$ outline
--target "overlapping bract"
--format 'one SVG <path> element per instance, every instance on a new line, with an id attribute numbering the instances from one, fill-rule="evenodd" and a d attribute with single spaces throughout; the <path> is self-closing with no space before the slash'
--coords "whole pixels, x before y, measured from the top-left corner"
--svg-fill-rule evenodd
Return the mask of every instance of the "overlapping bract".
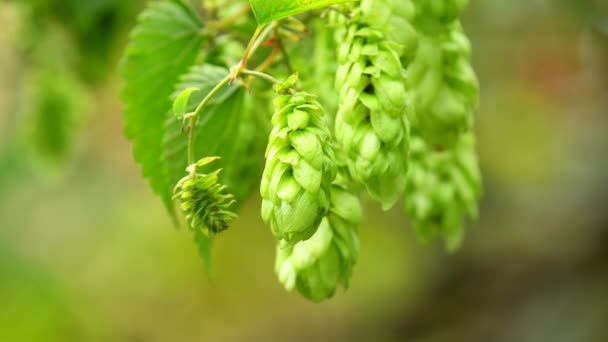
<path id="1" fill-rule="evenodd" d="M 346 288 L 359 254 L 359 242 L 357 232 L 357 228 L 361 218 L 361 209 L 358 198 L 339 185 L 334 185 L 331 190 L 331 206 L 329 214 L 323 219 L 318 229 L 310 239 L 293 244 L 283 242 L 278 245 L 275 269 L 281 283 L 290 291 L 296 289 L 305 297 L 316 302 L 332 297 L 340 283 Z"/>
<path id="2" fill-rule="evenodd" d="M 416 136 L 412 138 L 410 157 L 410 168 L 406 190 L 405 209 L 413 222 L 419 236 L 424 240 L 428 241 L 441 235 L 445 238 L 448 249 L 452 250 L 460 246 L 464 233 L 464 225 L 467 219 L 476 219 L 478 215 L 477 203 L 481 194 L 481 178 L 476 155 L 474 138 L 472 134 L 467 134 L 460 137 L 456 144 L 450 149 L 443 151 L 436 151 L 420 137 Z"/>
<path id="3" fill-rule="evenodd" d="M 218 183 L 218 176 L 222 169 L 206 174 L 197 172 L 197 169 L 202 167 L 218 159 L 217 157 L 203 158 L 195 164 L 191 165 L 187 168 L 188 175 L 179 181 L 176 187 L 174 199 L 180 199 L 180 206 L 191 229 L 205 233 L 207 235 L 218 233 L 227 229 L 230 223 L 236 216 L 229 208 L 235 203 L 233 194 L 226 193 L 226 186 L 222 185 Z"/>
<path id="4" fill-rule="evenodd" d="M 472 126 L 472 114 L 477 106 L 479 94 L 479 85 L 475 74 L 470 64 L 471 52 L 470 42 L 464 33 L 457 18 L 467 4 L 467 0 L 415 0 L 416 15 L 413 21 L 419 37 L 416 53 L 408 69 L 407 76 L 407 86 L 414 91 L 415 115 L 413 119 L 425 140 L 434 147 L 448 148 L 456 144 L 462 134 L 468 133 Z"/>
<path id="5" fill-rule="evenodd" d="M 407 170 L 407 154 L 409 139 L 409 131 L 407 97 L 403 69 L 400 59 L 400 55 L 406 47 L 397 40 L 392 39 L 395 35 L 391 31 L 399 28 L 384 25 L 389 20 L 383 17 L 385 10 L 391 13 L 389 2 L 364 0 L 359 7 L 354 8 L 343 29 L 338 31 L 337 38 L 340 45 L 338 56 L 339 66 L 336 75 L 335 84 L 340 95 L 340 104 L 335 123 L 336 138 L 347 156 L 350 173 L 356 181 L 364 185 L 371 197 L 379 201 L 385 209 L 391 208 L 405 189 L 405 174 Z"/>
<path id="6" fill-rule="evenodd" d="M 293 243 L 310 238 L 316 231 L 323 218 L 329 210 L 329 192 L 336 173 L 332 145 L 329 140 L 330 134 L 323 122 L 324 109 L 313 95 L 300 91 L 292 91 L 297 77 L 293 77 L 276 87 L 279 96 L 275 99 L 276 110 L 272 118 L 273 129 L 271 133 L 266 154 L 266 164 L 261 184 L 262 206 L 262 216 L 265 222 L 269 223 L 275 238 Z"/>

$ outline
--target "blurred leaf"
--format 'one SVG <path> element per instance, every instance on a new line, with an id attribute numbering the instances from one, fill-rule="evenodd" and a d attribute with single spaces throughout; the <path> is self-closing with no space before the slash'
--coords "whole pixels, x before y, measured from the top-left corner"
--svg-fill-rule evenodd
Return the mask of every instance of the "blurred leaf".
<path id="1" fill-rule="evenodd" d="M 331 5 L 349 1 L 352 0 L 249 0 L 256 18 L 259 24 L 262 25 L 307 11 L 312 10 Z"/>
<path id="2" fill-rule="evenodd" d="M 125 112 L 126 134 L 133 144 L 135 158 L 142 168 L 144 177 L 148 179 L 154 191 L 160 195 L 169 211 L 174 215 L 174 211 L 171 200 L 173 183 L 167 180 L 163 171 L 161 155 L 166 118 L 171 109 L 170 95 L 178 78 L 194 61 L 203 43 L 203 37 L 199 34 L 203 25 L 194 10 L 185 1 L 172 0 L 151 3 L 149 7 L 140 15 L 138 24 L 132 32 L 121 68 L 122 75 L 126 82 L 122 95 L 126 108 Z"/>
<path id="3" fill-rule="evenodd" d="M 2 243 L 0 247 L 0 299 L 2 303 L 2 310 L 0 310 L 0 340 L 5 341 L 25 342 L 30 341 L 52 341 L 82 340 L 82 332 L 79 327 L 80 323 L 70 308 L 70 300 L 66 296 L 63 290 L 45 270 L 14 253 L 9 246 Z"/>
<path id="4" fill-rule="evenodd" d="M 28 114 L 27 131 L 27 144 L 29 155 L 35 163 L 35 167 L 41 175 L 54 175 L 59 173 L 66 165 L 73 154 L 76 138 L 87 114 L 87 97 L 85 89 L 73 76 L 67 73 L 42 70 L 37 71 L 30 81 L 29 94 L 26 105 Z"/>

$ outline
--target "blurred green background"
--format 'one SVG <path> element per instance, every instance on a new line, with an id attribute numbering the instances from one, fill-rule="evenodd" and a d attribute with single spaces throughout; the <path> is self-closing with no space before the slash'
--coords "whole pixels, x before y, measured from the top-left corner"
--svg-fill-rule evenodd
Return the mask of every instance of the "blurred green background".
<path id="1" fill-rule="evenodd" d="M 534 1 L 472 0 L 463 22 L 475 48 L 474 62 L 482 84 L 481 107 L 477 114 L 477 129 L 485 189 L 480 222 L 470 227 L 464 247 L 454 255 L 446 254 L 440 244 L 425 247 L 417 241 L 400 208 L 384 213 L 368 200 L 362 230 L 362 254 L 349 290 L 324 304 L 313 304 L 283 290 L 273 275 L 274 241 L 259 217 L 259 196 L 250 199 L 233 228 L 217 239 L 214 250 L 214 271 L 211 280 L 205 273 L 188 231 L 175 231 L 158 198 L 152 194 L 131 157 L 130 146 L 124 136 L 116 66 L 135 16 L 144 2 L 114 0 L 0 1 L 0 274 L 0 342 L 85 341 L 140 342 L 169 341 L 485 341 L 550 342 L 608 341 L 608 60 L 608 4 L 602 0 L 572 0 Z M 48 124 L 55 128 L 44 134 L 35 133 Z M 60 151 L 70 150 L 68 161 Z"/>

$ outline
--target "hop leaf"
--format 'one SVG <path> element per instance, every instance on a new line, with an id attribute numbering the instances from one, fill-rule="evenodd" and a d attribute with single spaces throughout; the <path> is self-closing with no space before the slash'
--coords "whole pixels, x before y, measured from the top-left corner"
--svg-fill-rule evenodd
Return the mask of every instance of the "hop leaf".
<path id="1" fill-rule="evenodd" d="M 409 141 L 408 100 L 399 53 L 404 46 L 389 37 L 388 28 L 371 25 L 378 22 L 376 14 L 380 13 L 377 7 L 371 7 L 370 2 L 364 2 L 353 11 L 352 18 L 338 35 L 339 48 L 338 57 L 339 65 L 336 75 L 335 85 L 340 94 L 340 105 L 336 118 L 335 128 L 337 140 L 345 152 L 350 173 L 356 181 L 364 185 L 371 196 L 382 203 L 384 209 L 391 208 L 401 195 L 405 187 L 405 174 L 407 170 L 407 153 Z M 385 1 L 378 1 L 375 6 L 386 6 Z"/>
<path id="2" fill-rule="evenodd" d="M 273 129 L 270 136 L 266 154 L 266 163 L 261 185 L 262 205 L 262 217 L 269 224 L 276 238 L 294 242 L 307 239 L 313 235 L 329 208 L 329 190 L 336 173 L 333 150 L 329 142 L 330 134 L 323 124 L 323 108 L 312 95 L 304 92 L 293 92 L 293 87 L 297 78 L 291 76 L 286 82 L 275 87 L 279 97 L 275 99 L 276 110 L 272 118 Z"/>
<path id="3" fill-rule="evenodd" d="M 189 166 L 187 169 L 188 175 L 179 181 L 176 186 L 174 199 L 179 199 L 181 203 L 180 208 L 184 213 L 190 227 L 196 231 L 201 231 L 208 235 L 218 233 L 227 229 L 230 223 L 236 216 L 229 208 L 235 203 L 234 195 L 225 193 L 226 187 L 222 185 L 218 184 L 218 176 L 221 171 L 221 168 L 208 174 L 197 173 L 197 169 L 209 164 L 220 158 L 214 157 L 202 159 L 198 162 Z"/>
<path id="4" fill-rule="evenodd" d="M 125 82 L 121 97 L 125 103 L 125 133 L 133 144 L 133 153 L 136 160 L 141 166 L 143 174 L 155 192 L 160 195 L 167 209 L 174 215 L 171 199 L 171 190 L 174 184 L 168 180 L 163 171 L 162 140 L 166 130 L 165 123 L 171 110 L 170 96 L 180 75 L 185 72 L 195 60 L 203 44 L 203 37 L 200 33 L 203 25 L 195 10 L 184 0 L 164 0 L 151 3 L 139 16 L 137 25 L 130 34 L 130 40 L 121 63 L 121 75 Z"/>
<path id="5" fill-rule="evenodd" d="M 419 236 L 425 241 L 429 241 L 440 235 L 445 237 L 448 249 L 453 250 L 459 247 L 463 239 L 465 222 L 467 218 L 476 219 L 478 212 L 477 203 L 481 194 L 481 179 L 476 157 L 474 139 L 471 133 L 461 137 L 456 145 L 447 151 L 436 151 L 419 136 L 413 138 L 411 148 L 411 161 L 405 200 L 405 208 L 412 221 Z"/>
<path id="6" fill-rule="evenodd" d="M 331 191 L 331 211 L 322 221 L 318 229 L 310 239 L 292 245 L 286 242 L 280 243 L 277 249 L 277 257 L 275 269 L 280 281 L 289 292 L 296 289 L 304 296 L 313 301 L 318 302 L 332 297 L 340 284 L 347 288 L 359 253 L 359 242 L 357 234 L 357 227 L 361 219 L 361 210 L 359 199 L 340 186 L 334 185 Z"/>

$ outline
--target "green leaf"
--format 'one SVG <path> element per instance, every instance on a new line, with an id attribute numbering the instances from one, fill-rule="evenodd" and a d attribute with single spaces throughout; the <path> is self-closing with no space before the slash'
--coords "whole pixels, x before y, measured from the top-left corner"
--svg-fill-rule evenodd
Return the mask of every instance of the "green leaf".
<path id="1" fill-rule="evenodd" d="M 189 87 L 182 91 L 173 102 L 173 112 L 176 118 L 183 118 L 186 114 L 188 102 L 192 93 L 200 91 L 200 89 L 193 87 Z"/>
<path id="2" fill-rule="evenodd" d="M 170 113 L 172 104 L 170 96 L 178 79 L 194 62 L 203 44 L 203 39 L 200 33 L 203 25 L 193 8 L 184 1 L 178 0 L 167 0 L 151 3 L 138 19 L 138 23 L 131 33 L 130 40 L 121 64 L 121 74 L 126 82 L 122 92 L 122 98 L 126 105 L 125 114 L 126 134 L 133 144 L 134 157 L 141 167 L 153 190 L 160 195 L 171 214 L 175 215 L 171 199 L 173 183 L 166 179 L 162 166 L 162 141 L 165 131 L 165 122 Z"/>
<path id="3" fill-rule="evenodd" d="M 259 24 L 262 25 L 307 11 L 312 10 L 331 5 L 341 3 L 352 1 L 353 0 L 250 0 L 250 3 L 256 18 Z"/>

